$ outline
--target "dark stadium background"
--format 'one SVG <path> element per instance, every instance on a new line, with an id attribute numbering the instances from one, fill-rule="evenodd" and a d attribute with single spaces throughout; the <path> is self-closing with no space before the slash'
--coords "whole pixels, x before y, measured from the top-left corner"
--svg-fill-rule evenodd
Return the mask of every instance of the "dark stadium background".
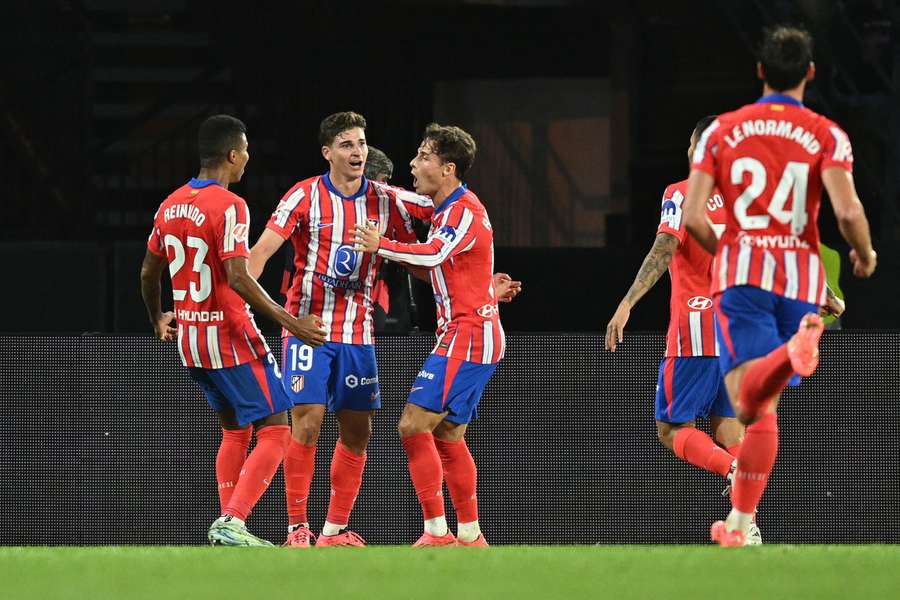
<path id="1" fill-rule="evenodd" d="M 563 157 L 533 154 L 515 170 L 517 185 L 507 186 L 509 169 L 492 164 L 486 139 L 472 175 L 497 229 L 497 268 L 525 281 L 525 293 L 502 313 L 508 331 L 574 331 L 603 329 L 652 241 L 662 189 L 686 175 L 685 142 L 697 118 L 751 101 L 760 94 L 751 50 L 763 26 L 775 22 L 802 23 L 816 35 L 818 77 L 807 93 L 807 103 L 847 128 L 854 143 L 857 183 L 872 224 L 880 265 L 873 281 L 861 284 L 849 276 L 846 251 L 827 206 L 820 219 L 824 241 L 844 254 L 842 285 L 849 304 L 845 328 L 896 328 L 900 322 L 894 300 L 900 292 L 898 255 L 900 155 L 896 142 L 900 128 L 897 18 L 894 3 L 862 1 L 827 2 L 735 1 L 677 3 L 641 0 L 611 3 L 549 1 L 439 2 L 149 2 L 43 1 L 5 4 L 1 41 L 5 63 L 0 89 L 0 194 L 0 256 L 6 268 L 0 331 L 148 333 L 136 275 L 149 222 L 162 197 L 196 172 L 193 144 L 197 124 L 205 115 L 226 110 L 248 123 L 252 156 L 246 180 L 233 188 L 251 204 L 255 238 L 282 192 L 297 179 L 325 171 L 315 138 L 320 118 L 337 110 L 355 109 L 368 117 L 368 139 L 395 159 L 395 184 L 410 185 L 406 163 L 436 110 L 479 118 L 478 106 L 460 107 L 452 93 L 472 81 L 488 86 L 527 81 L 524 95 L 552 91 L 553 80 L 600 81 L 605 87 L 606 136 L 556 144 Z M 568 167 L 596 156 L 604 158 L 610 180 L 606 197 L 553 194 L 549 177 L 566 178 Z M 632 314 L 631 330 L 663 330 L 667 317 L 668 282 L 666 277 Z M 430 331 L 434 319 L 427 288 L 418 288 L 420 328 Z M 560 215 L 564 202 L 581 202 L 591 219 Z M 277 289 L 279 269 L 270 264 L 263 283 Z M 538 122 L 529 130 L 537 148 L 547 132 Z M 535 204 L 520 205 L 520 191 L 534 192 Z M 508 98 L 509 111 L 515 112 L 518 98 Z"/>

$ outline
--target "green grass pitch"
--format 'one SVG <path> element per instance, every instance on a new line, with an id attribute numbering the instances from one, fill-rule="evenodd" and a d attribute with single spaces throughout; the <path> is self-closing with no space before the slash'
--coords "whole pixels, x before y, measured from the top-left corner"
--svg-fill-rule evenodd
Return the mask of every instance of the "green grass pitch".
<path id="1" fill-rule="evenodd" d="M 197 547 L 0 547 L 0 597 L 18 600 L 37 599 L 188 599 L 192 600 L 238 598 L 265 600 L 276 598 L 340 600 L 356 598 L 377 599 L 493 598 L 519 600 L 530 598 L 625 598 L 702 599 L 855 599 L 900 598 L 900 546 L 795 546 L 777 545 L 739 549 L 676 545 L 668 546 L 510 546 L 485 549 L 451 548 L 416 550 L 403 547 L 371 547 L 364 549 L 252 549 Z"/>

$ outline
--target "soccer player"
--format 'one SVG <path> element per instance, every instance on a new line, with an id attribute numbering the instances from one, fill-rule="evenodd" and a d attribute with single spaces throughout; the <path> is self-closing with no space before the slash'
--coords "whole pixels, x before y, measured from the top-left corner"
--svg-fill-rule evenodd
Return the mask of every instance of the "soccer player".
<path id="1" fill-rule="evenodd" d="M 296 267 L 285 308 L 293 315 L 319 314 L 326 333 L 326 344 L 314 349 L 287 329 L 284 333 L 282 358 L 285 390 L 295 405 L 292 411 L 292 435 L 284 461 L 289 532 L 285 545 L 298 547 L 321 546 L 364 546 L 363 538 L 346 528 L 361 484 L 373 411 L 381 406 L 372 323 L 372 287 L 381 259 L 353 250 L 355 225 L 373 222 L 380 232 L 408 242 L 417 241 L 411 226 L 410 211 L 427 218 L 433 210 L 432 199 L 368 180 L 363 174 L 368 152 L 365 134 L 366 120 L 355 112 L 340 112 L 327 117 L 320 123 L 319 142 L 330 171 L 298 182 L 285 193 L 251 252 L 250 272 L 258 278 L 266 262 L 289 239 L 294 249 Z M 336 415 L 340 431 L 331 462 L 331 496 L 325 523 L 317 540 L 308 526 L 307 501 L 313 475 L 317 441 L 326 409 Z"/>
<path id="2" fill-rule="evenodd" d="M 741 422 L 748 426 L 737 459 L 731 511 L 726 520 L 713 523 L 710 537 L 722 546 L 744 546 L 752 518 L 774 465 L 778 444 L 777 407 L 780 394 L 794 376 L 811 376 L 818 363 L 818 343 L 824 327 L 818 310 L 829 302 L 818 247 L 817 221 L 823 184 L 828 193 L 841 233 L 852 248 L 850 258 L 856 277 L 869 277 L 877 266 L 867 220 L 852 178 L 852 151 L 848 135 L 831 121 L 802 106 L 805 84 L 815 75 L 810 34 L 794 28 L 779 27 L 765 33 L 756 72 L 763 81 L 763 96 L 756 102 L 721 116 L 705 130 L 695 149 L 684 210 L 687 230 L 715 257 L 713 265 L 713 293 L 720 327 L 721 365 L 727 388 Z M 725 199 L 726 229 L 718 242 L 706 218 L 705 202 L 715 186 Z"/>
<path id="3" fill-rule="evenodd" d="M 719 475 L 728 481 L 736 463 L 734 457 L 743 436 L 743 427 L 737 420 L 726 391 L 718 362 L 719 345 L 716 339 L 717 324 L 710 295 L 712 257 L 684 230 L 682 206 L 688 180 L 684 180 L 668 186 L 663 194 L 660 222 L 655 240 L 634 281 L 607 326 L 605 344 L 607 350 L 614 351 L 623 338 L 623 331 L 634 306 L 668 269 L 672 284 L 670 314 L 665 354 L 659 368 L 656 398 L 656 428 L 659 441 L 679 458 L 699 468 Z M 725 218 L 722 198 L 715 190 L 704 203 L 706 215 L 715 228 L 724 228 Z M 700 135 L 715 120 L 715 116 L 706 116 L 698 122 L 691 135 L 687 154 L 689 163 Z M 696 419 L 709 418 L 713 438 L 696 428 Z M 754 525 L 751 538 L 754 543 L 761 543 L 758 529 Z"/>
<path id="4" fill-rule="evenodd" d="M 209 528 L 208 539 L 213 544 L 248 546 L 269 546 L 273 545 L 247 532 L 244 521 L 269 484 L 282 459 L 290 435 L 286 411 L 293 405 L 284 393 L 276 363 L 245 302 L 310 344 L 319 345 L 326 339 L 315 314 L 298 320 L 276 304 L 247 272 L 249 213 L 244 199 L 227 190 L 229 185 L 240 180 L 249 159 L 245 125 L 235 117 L 216 114 L 200 125 L 198 146 L 201 166 L 198 176 L 172 193 L 161 205 L 155 217 L 141 271 L 142 295 L 157 338 L 176 341 L 182 364 L 204 392 L 211 407 L 218 413 L 222 428 L 222 438 L 216 460 L 216 473 L 222 516 Z M 161 312 L 160 278 L 167 263 L 172 281 L 174 312 Z M 248 457 L 247 450 L 255 427 L 257 444 Z"/>
<path id="5" fill-rule="evenodd" d="M 429 124 L 415 158 L 410 163 L 416 192 L 432 197 L 435 205 L 428 241 L 421 243 L 406 243 L 385 238 L 378 230 L 364 223 L 357 225 L 356 248 L 388 259 L 429 269 L 436 300 L 438 327 L 436 345 L 414 382 L 398 427 L 409 464 L 409 471 L 424 514 L 424 533 L 414 546 L 440 546 L 444 545 L 487 546 L 478 521 L 475 464 L 464 439 L 468 423 L 473 419 L 482 393 L 504 352 L 506 338 L 499 319 L 498 298 L 509 299 L 515 295 L 505 283 L 503 290 L 495 290 L 493 234 L 485 207 L 463 182 L 476 154 L 474 138 L 458 127 Z M 450 532 L 445 516 L 442 488 L 445 477 L 458 520 L 457 537 Z"/>

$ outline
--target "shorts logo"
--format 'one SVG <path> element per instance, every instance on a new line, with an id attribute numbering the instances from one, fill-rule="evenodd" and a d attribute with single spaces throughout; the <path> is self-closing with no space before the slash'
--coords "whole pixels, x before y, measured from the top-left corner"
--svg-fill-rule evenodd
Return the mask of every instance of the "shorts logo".
<path id="1" fill-rule="evenodd" d="M 299 393 L 304 387 L 304 375 L 291 375 L 291 388 L 294 393 Z"/>
<path id="2" fill-rule="evenodd" d="M 687 304 L 690 309 L 699 311 L 706 310 L 712 307 L 712 300 L 706 297 L 702 296 L 695 296 L 688 300 Z"/>
<path id="3" fill-rule="evenodd" d="M 424 370 L 422 370 L 418 373 L 417 378 L 427 379 L 428 380 L 432 380 L 435 378 L 435 374 Z"/>
<path id="4" fill-rule="evenodd" d="M 416 391 L 424 389 L 424 387 L 422 386 L 413 386 L 415 387 L 411 387 L 410 392 L 411 393 L 415 392 Z"/>
<path id="5" fill-rule="evenodd" d="M 490 304 L 486 304 L 478 309 L 476 313 L 483 318 L 489 319 L 496 315 L 499 315 L 499 308 L 495 305 Z"/>
<path id="6" fill-rule="evenodd" d="M 377 376 L 369 378 L 365 377 L 358 377 L 354 374 L 350 374 L 345 377 L 345 382 L 346 386 L 352 389 L 358 386 L 365 386 L 369 385 L 378 384 L 378 378 Z"/>
<path id="7" fill-rule="evenodd" d="M 334 272 L 340 277 L 350 277 L 354 272 L 357 261 L 357 254 L 350 245 L 340 245 L 335 254 Z"/>

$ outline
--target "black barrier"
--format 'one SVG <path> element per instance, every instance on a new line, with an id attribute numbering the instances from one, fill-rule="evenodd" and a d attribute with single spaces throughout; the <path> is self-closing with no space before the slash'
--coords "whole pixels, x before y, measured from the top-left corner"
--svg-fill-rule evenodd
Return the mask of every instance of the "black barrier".
<path id="1" fill-rule="evenodd" d="M 194 544 L 204 542 L 207 525 L 218 515 L 213 465 L 219 434 L 214 416 L 178 361 L 174 347 L 146 337 L 0 337 L 0 544 Z M 479 468 L 480 519 L 489 542 L 497 544 L 706 542 L 708 525 L 728 511 L 721 479 L 681 463 L 656 442 L 652 406 L 663 337 L 657 334 L 630 334 L 614 355 L 602 351 L 602 338 L 595 335 L 510 335 L 508 353 L 488 387 L 468 439 Z M 900 332 L 827 332 L 822 345 L 822 364 L 814 377 L 785 394 L 780 413 L 781 442 L 779 459 L 760 509 L 759 521 L 766 542 L 841 543 L 900 542 Z M 433 342 L 430 336 L 381 338 L 377 344 L 383 408 L 377 415 L 363 485 L 351 523 L 370 543 L 412 543 L 421 532 L 421 517 L 395 427 L 407 392 Z M 253 531 L 278 543 L 286 534 L 283 483 L 280 472 L 248 522 Z M 328 495 L 328 468 L 336 434 L 333 419 L 328 417 L 321 439 L 309 507 L 314 528 L 322 526 Z"/>

